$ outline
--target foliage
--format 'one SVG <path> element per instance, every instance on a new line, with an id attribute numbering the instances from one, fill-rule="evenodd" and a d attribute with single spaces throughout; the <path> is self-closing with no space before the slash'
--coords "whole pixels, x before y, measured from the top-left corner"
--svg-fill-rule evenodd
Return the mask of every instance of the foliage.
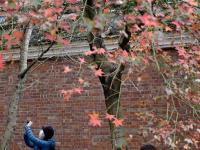
<path id="1" fill-rule="evenodd" d="M 151 130 L 154 135 L 155 140 L 165 143 L 173 148 L 178 147 L 182 147 L 189 150 L 191 146 L 198 149 L 199 136 L 196 134 L 200 129 L 198 125 L 200 116 L 200 87 L 199 83 L 200 71 L 200 53 L 199 49 L 200 25 L 200 7 L 197 0 L 187 0 L 183 1 L 171 0 L 161 0 L 157 1 L 153 0 L 129 0 L 121 6 L 111 4 L 111 0 L 100 1 L 98 0 L 94 1 L 94 8 L 100 12 L 98 16 L 92 21 L 87 19 L 83 12 L 88 9 L 85 2 L 81 2 L 78 0 L 43 0 L 10 0 L 8 1 L 0 1 L 2 5 L 1 10 L 6 17 L 5 25 L 1 25 L 0 34 L 0 49 L 4 51 L 19 47 L 24 36 L 23 32 L 28 23 L 32 23 L 36 30 L 35 36 L 37 45 L 41 45 L 40 41 L 46 41 L 46 44 L 54 42 L 61 45 L 67 46 L 72 40 L 74 33 L 85 33 L 88 31 L 95 33 L 101 31 L 105 38 L 109 38 L 109 34 L 116 31 L 119 34 L 124 33 L 125 26 L 128 25 L 128 30 L 132 33 L 130 44 L 131 46 L 129 51 L 116 50 L 110 53 L 105 48 L 94 48 L 94 51 L 89 51 L 85 53 L 86 56 L 103 55 L 107 58 L 109 63 L 130 63 L 134 67 L 141 64 L 149 65 L 153 63 L 160 73 L 165 83 L 165 94 L 155 99 L 165 98 L 168 99 L 175 99 L 181 102 L 181 104 L 190 107 L 193 111 L 193 118 L 188 118 L 189 122 L 182 121 L 177 118 L 169 118 L 154 116 L 155 121 L 167 123 L 157 130 L 153 129 Z M 180 40 L 178 45 L 171 45 L 174 49 L 175 53 L 172 54 L 168 51 L 160 48 L 157 41 L 157 32 L 167 33 L 181 36 L 183 32 L 194 38 L 194 42 L 186 45 Z M 86 82 L 80 76 L 79 81 L 79 87 L 69 90 L 62 89 L 61 93 L 67 102 L 73 94 L 81 94 Z M 99 114 L 94 112 L 89 114 L 91 126 L 101 126 L 102 121 L 100 119 Z M 110 120 L 117 127 L 122 126 L 123 120 L 106 113 L 106 119 Z M 95 76 L 99 77 L 108 75 L 102 69 L 92 66 Z M 85 64 L 89 65 L 82 55 L 77 62 L 81 65 Z M 72 72 L 73 68 L 65 66 L 63 70 L 64 73 Z M 4 67 L 2 55 L 0 55 L 0 70 Z M 111 19 L 113 10 L 117 14 L 118 19 Z M 184 132 L 189 132 L 189 137 L 185 137 Z M 174 105 L 173 106 L 178 116 L 179 113 Z M 176 133 L 182 134 L 177 138 Z M 180 141 L 182 136 L 184 140 Z M 114 31 L 107 31 L 111 29 Z"/>

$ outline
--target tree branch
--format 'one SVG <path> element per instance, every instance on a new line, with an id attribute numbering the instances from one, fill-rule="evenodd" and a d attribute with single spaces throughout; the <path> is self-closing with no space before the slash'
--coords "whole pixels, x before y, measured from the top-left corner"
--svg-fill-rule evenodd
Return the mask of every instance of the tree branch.
<path id="1" fill-rule="evenodd" d="M 53 41 L 46 50 L 42 52 L 38 58 L 34 61 L 22 72 L 18 75 L 18 78 L 22 78 L 20 79 L 24 78 L 24 77 L 27 73 L 32 67 L 34 65 L 42 58 L 44 54 L 48 52 L 55 43 L 55 41 Z"/>

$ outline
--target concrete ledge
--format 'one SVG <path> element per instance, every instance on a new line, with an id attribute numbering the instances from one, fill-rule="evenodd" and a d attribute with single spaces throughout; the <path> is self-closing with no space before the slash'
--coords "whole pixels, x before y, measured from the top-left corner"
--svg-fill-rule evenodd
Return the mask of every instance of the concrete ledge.
<path id="1" fill-rule="evenodd" d="M 198 40 L 197 40 L 193 37 L 187 33 L 179 34 L 172 33 L 168 33 L 168 34 L 160 32 L 157 32 L 155 33 L 156 37 L 156 45 L 161 48 L 167 48 L 174 47 L 180 45 L 187 46 L 185 45 L 194 44 L 198 44 Z M 70 56 L 75 55 L 81 54 L 89 50 L 89 46 L 87 42 L 79 42 L 77 43 L 73 43 L 67 46 L 60 46 L 56 45 L 51 48 L 51 50 L 46 53 L 43 57 L 43 58 L 54 57 L 60 57 L 68 55 Z M 18 60 L 19 60 L 20 55 L 19 53 L 19 49 L 15 49 L 13 50 L 7 51 L 3 51 L 3 54 L 2 52 L 5 61 Z M 42 46 L 44 47 L 30 47 L 28 55 L 28 59 L 35 59 L 39 56 L 41 52 L 47 48 L 47 46 Z M 112 50 L 118 47 L 117 41 L 115 40 L 108 40 L 110 41 L 105 41 L 106 46 L 108 50 Z"/>

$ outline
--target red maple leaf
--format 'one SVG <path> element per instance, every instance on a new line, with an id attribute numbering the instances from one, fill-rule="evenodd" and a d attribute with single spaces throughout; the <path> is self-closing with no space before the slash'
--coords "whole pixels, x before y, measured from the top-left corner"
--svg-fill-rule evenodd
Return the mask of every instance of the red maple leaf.
<path id="1" fill-rule="evenodd" d="M 63 3 L 63 0 L 54 0 L 54 5 L 57 7 L 61 7 Z"/>
<path id="2" fill-rule="evenodd" d="M 62 38 L 64 37 L 58 36 L 57 35 L 58 42 L 59 42 L 66 46 L 69 45 L 70 41 L 69 43 L 69 40 Z"/>
<path id="3" fill-rule="evenodd" d="M 91 50 L 85 52 L 86 57 L 87 56 L 91 55 L 95 53 L 94 51 L 89 51 Z"/>
<path id="4" fill-rule="evenodd" d="M 140 20 L 147 26 L 156 26 L 159 24 L 156 22 L 156 18 L 146 13 L 144 15 L 139 17 Z"/>
<path id="5" fill-rule="evenodd" d="M 14 31 L 13 34 L 13 35 L 17 40 L 21 40 L 23 37 L 23 32 L 18 31 Z"/>
<path id="6" fill-rule="evenodd" d="M 68 32 L 69 30 L 70 32 L 70 27 L 68 23 L 64 21 L 61 21 L 59 25 L 60 27 L 64 29 L 64 30 Z"/>
<path id="7" fill-rule="evenodd" d="M 98 48 L 97 50 L 96 48 L 96 53 L 99 54 L 104 54 L 106 52 L 104 48 Z"/>
<path id="8" fill-rule="evenodd" d="M 73 70 L 68 67 L 70 66 L 64 66 L 64 73 L 68 73 L 72 71 Z"/>
<path id="9" fill-rule="evenodd" d="M 110 12 L 110 8 L 106 8 L 103 10 L 104 11 L 102 12 L 106 14 Z"/>
<path id="10" fill-rule="evenodd" d="M 115 118 L 113 122 L 116 127 L 122 126 L 123 119 L 119 119 Z"/>
<path id="11" fill-rule="evenodd" d="M 103 69 L 97 69 L 99 70 L 95 70 L 95 76 L 101 76 L 105 73 L 101 70 Z"/>
<path id="12" fill-rule="evenodd" d="M 115 119 L 114 115 L 111 115 L 107 113 L 105 118 L 109 120 L 109 121 L 113 121 L 111 120 Z"/>
<path id="13" fill-rule="evenodd" d="M 55 36 L 57 35 L 52 35 L 48 33 L 46 33 L 45 36 L 46 39 L 50 41 L 55 41 L 57 37 Z"/>
<path id="14" fill-rule="evenodd" d="M 8 33 L 4 33 L 3 36 L 3 38 L 9 41 L 10 39 L 11 41 L 11 37 Z"/>
<path id="15" fill-rule="evenodd" d="M 61 95 L 62 93 L 65 101 L 69 101 L 69 100 L 72 95 L 73 91 L 71 90 L 61 90 Z"/>
<path id="16" fill-rule="evenodd" d="M 83 58 L 79 58 L 79 60 L 81 64 L 85 63 L 85 59 Z"/>
<path id="17" fill-rule="evenodd" d="M 101 120 L 99 118 L 99 114 L 94 112 L 91 114 L 89 114 L 90 120 L 89 119 L 89 124 L 93 126 L 101 126 Z"/>
<path id="18" fill-rule="evenodd" d="M 51 8 L 47 8 L 49 9 L 45 9 L 44 13 L 44 17 L 48 18 L 53 16 L 55 12 L 55 9 Z"/>
<path id="19" fill-rule="evenodd" d="M 177 51 L 178 49 L 178 54 L 180 57 L 187 58 L 189 57 L 189 55 L 183 47 L 176 47 Z"/>
<path id="20" fill-rule="evenodd" d="M 67 0 L 67 2 L 71 4 L 74 4 L 78 1 L 76 0 Z"/>
<path id="21" fill-rule="evenodd" d="M 83 91 L 83 89 L 81 88 L 75 88 L 72 90 L 76 93 L 81 94 Z"/>
<path id="22" fill-rule="evenodd" d="M 84 80 L 81 78 L 79 78 L 79 83 L 82 84 L 84 83 Z"/>
<path id="23" fill-rule="evenodd" d="M 128 58 L 128 52 L 127 51 L 123 51 L 122 54 L 123 57 Z"/>

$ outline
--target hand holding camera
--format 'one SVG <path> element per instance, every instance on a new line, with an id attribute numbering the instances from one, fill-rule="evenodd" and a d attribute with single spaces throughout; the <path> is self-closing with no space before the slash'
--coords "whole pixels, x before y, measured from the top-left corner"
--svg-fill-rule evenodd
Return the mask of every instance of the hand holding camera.
<path id="1" fill-rule="evenodd" d="M 27 127 L 31 127 L 33 123 L 32 121 L 27 121 L 26 127 L 27 125 Z"/>

